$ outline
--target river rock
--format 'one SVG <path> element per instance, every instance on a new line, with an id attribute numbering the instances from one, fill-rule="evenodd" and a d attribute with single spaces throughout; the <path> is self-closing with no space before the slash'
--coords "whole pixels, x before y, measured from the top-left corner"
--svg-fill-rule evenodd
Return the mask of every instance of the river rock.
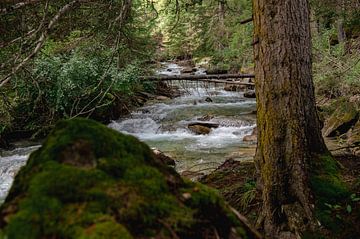
<path id="1" fill-rule="evenodd" d="M 161 96 L 156 96 L 156 98 L 154 99 L 162 101 L 165 100 L 169 100 L 170 98 L 169 97 L 160 95 Z"/>
<path id="2" fill-rule="evenodd" d="M 124 239 L 141 238 L 162 238 L 167 239 L 176 238 L 255 238 L 249 227 L 242 223 L 235 214 L 218 195 L 216 191 L 200 184 L 184 180 L 172 169 L 156 158 L 149 147 L 134 137 L 121 134 L 105 126 L 90 120 L 80 119 L 60 121 L 47 138 L 40 149 L 32 153 L 26 165 L 19 172 L 4 203 L 0 208 L 0 238 L 120 238 Z"/>
<path id="3" fill-rule="evenodd" d="M 211 128 L 205 126 L 199 125 L 192 125 L 190 126 L 189 124 L 188 128 L 193 132 L 196 134 L 204 134 L 202 135 L 209 134 L 211 132 Z"/>
<path id="4" fill-rule="evenodd" d="M 359 117 L 359 112 L 355 104 L 350 102 L 343 101 L 335 103 L 337 107 L 336 109 L 325 122 L 324 129 L 323 127 L 324 136 L 328 137 L 332 137 L 346 133 L 357 121 Z"/>
<path id="5" fill-rule="evenodd" d="M 206 97 L 205 100 L 205 102 L 209 102 L 209 103 L 214 101 L 209 97 Z"/>
<path id="6" fill-rule="evenodd" d="M 250 91 L 246 91 L 244 94 L 244 97 L 247 98 L 256 98 L 256 94 L 254 90 L 248 90 Z"/>
<path id="7" fill-rule="evenodd" d="M 158 149 L 156 148 L 152 148 L 153 153 L 154 153 L 156 158 L 166 165 L 171 166 L 175 166 L 175 160 L 170 157 Z"/>
<path id="8" fill-rule="evenodd" d="M 211 132 L 211 128 L 218 128 L 219 126 L 219 124 L 218 123 L 210 122 L 198 121 L 200 122 L 195 122 L 188 124 L 188 128 L 193 132 L 197 134 L 209 134 Z"/>
<path id="9" fill-rule="evenodd" d="M 257 129 L 255 126 L 254 130 L 253 130 L 251 135 L 248 135 L 244 136 L 243 140 L 244 142 L 248 142 L 253 143 L 257 141 Z"/>

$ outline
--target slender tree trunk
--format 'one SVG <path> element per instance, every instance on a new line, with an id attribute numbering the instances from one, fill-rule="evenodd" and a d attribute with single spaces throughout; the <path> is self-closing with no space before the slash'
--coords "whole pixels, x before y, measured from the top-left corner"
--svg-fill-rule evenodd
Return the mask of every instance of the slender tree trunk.
<path id="1" fill-rule="evenodd" d="M 308 181 L 308 170 L 309 162 L 318 155 L 327 152 L 321 133 L 317 112 L 316 112 L 311 63 L 311 45 L 309 19 L 309 8 L 307 0 L 253 0 L 254 32 L 255 81 L 257 101 L 258 144 L 255 158 L 258 170 L 261 176 L 259 183 L 262 190 L 263 206 L 258 222 L 264 229 L 267 238 L 298 238 L 304 230 L 314 229 L 315 223 L 313 212 L 313 200 Z"/>
<path id="2" fill-rule="evenodd" d="M 345 10 L 345 5 L 344 0 L 342 0 L 340 5 L 338 7 L 338 12 L 339 16 L 336 22 L 337 31 L 338 39 L 339 43 L 344 43 L 346 39 L 346 34 L 344 28 L 344 16 L 343 18 L 342 14 Z"/>
<path id="3" fill-rule="evenodd" d="M 222 43 L 224 39 L 223 39 L 225 35 L 225 0 L 219 0 L 218 7 L 218 14 L 219 24 L 218 41 L 218 49 L 220 50 L 224 48 L 223 44 Z"/>

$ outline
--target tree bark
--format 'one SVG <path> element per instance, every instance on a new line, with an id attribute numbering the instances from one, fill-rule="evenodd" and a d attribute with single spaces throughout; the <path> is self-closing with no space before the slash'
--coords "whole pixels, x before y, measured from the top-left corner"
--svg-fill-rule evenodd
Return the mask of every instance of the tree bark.
<path id="1" fill-rule="evenodd" d="M 310 160 L 315 159 L 316 155 L 326 153 L 327 149 L 322 138 L 315 102 L 314 89 L 312 79 L 310 26 L 309 21 L 309 8 L 307 0 L 280 0 L 276 1 L 268 0 L 253 0 L 254 34 L 255 82 L 257 103 L 258 144 L 255 159 L 258 171 L 261 176 L 258 182 L 262 191 L 263 207 L 258 222 L 264 229 L 267 238 L 299 238 L 304 230 L 312 230 L 316 224 L 313 212 L 313 200 L 308 181 L 308 168 Z"/>

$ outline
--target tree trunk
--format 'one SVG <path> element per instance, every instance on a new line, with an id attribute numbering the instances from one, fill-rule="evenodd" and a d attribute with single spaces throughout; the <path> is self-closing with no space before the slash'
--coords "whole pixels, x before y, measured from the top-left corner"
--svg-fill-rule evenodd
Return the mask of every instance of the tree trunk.
<path id="1" fill-rule="evenodd" d="M 218 49 L 221 50 L 224 48 L 223 43 L 224 39 L 223 39 L 225 35 L 225 0 L 219 0 L 218 7 L 218 18 L 219 22 L 218 37 Z"/>
<path id="2" fill-rule="evenodd" d="M 280 0 L 276 1 L 266 0 L 253 0 L 254 32 L 255 81 L 257 101 L 257 122 L 259 133 L 257 149 L 255 160 L 260 177 L 259 185 L 262 190 L 263 206 L 258 222 L 264 229 L 267 238 L 298 238 L 303 231 L 313 229 L 316 224 L 313 213 L 313 201 L 308 181 L 308 170 L 309 162 L 318 155 L 327 152 L 321 133 L 315 102 L 314 89 L 312 81 L 311 50 L 311 45 L 309 21 L 309 8 L 307 0 Z"/>
<path id="3" fill-rule="evenodd" d="M 336 22 L 337 34 L 339 43 L 344 43 L 346 39 L 346 34 L 344 28 L 344 21 L 343 12 L 345 12 L 345 5 L 344 0 L 342 0 L 340 6 L 339 4 L 338 9 L 337 11 L 339 16 Z"/>

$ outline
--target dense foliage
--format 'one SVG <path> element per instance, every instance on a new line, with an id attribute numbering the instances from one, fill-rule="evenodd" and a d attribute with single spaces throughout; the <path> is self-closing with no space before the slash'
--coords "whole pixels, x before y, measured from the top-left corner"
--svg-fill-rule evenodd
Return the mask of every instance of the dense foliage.
<path id="1" fill-rule="evenodd" d="M 131 1 L 39 1 L 27 1 L 24 5 L 7 2 L 0 5 L 1 10 L 0 32 L 1 47 L 0 56 L 1 60 L 0 77 L 0 84 L 6 83 L 0 90 L 2 101 L 0 105 L 0 111 L 7 117 L 1 117 L 0 133 L 6 131 L 30 131 L 30 135 L 45 132 L 59 119 L 79 116 L 90 117 L 103 121 L 107 121 L 114 117 L 118 117 L 121 110 L 128 105 L 134 93 L 147 87 L 139 82 L 138 77 L 147 70 L 142 63 L 151 59 L 155 49 L 155 43 L 152 37 L 153 21 L 157 13 L 150 2 L 137 0 Z"/>
<path id="2" fill-rule="evenodd" d="M 133 0 L 111 1 L 93 0 L 55 1 L 37 0 L 22 5 L 20 1 L 0 3 L 1 12 L 0 31 L 0 86 L 5 81 L 10 81 L 0 88 L 1 132 L 27 129 L 35 129 L 53 125 L 58 119 L 79 116 L 88 116 L 102 120 L 111 117 L 111 109 L 129 100 L 135 91 L 148 87 L 139 84 L 137 77 L 148 70 L 150 60 L 179 59 L 191 59 L 197 62 L 210 61 L 210 69 L 236 72 L 253 73 L 253 46 L 252 22 L 240 24 L 252 16 L 252 0 L 241 0 L 213 1 L 207 0 L 159 1 Z M 318 94 L 330 98 L 358 93 L 360 73 L 359 37 L 360 31 L 359 2 L 355 1 L 312 0 L 311 5 L 313 45 L 314 77 Z M 64 12 L 65 5 L 75 3 Z"/>

